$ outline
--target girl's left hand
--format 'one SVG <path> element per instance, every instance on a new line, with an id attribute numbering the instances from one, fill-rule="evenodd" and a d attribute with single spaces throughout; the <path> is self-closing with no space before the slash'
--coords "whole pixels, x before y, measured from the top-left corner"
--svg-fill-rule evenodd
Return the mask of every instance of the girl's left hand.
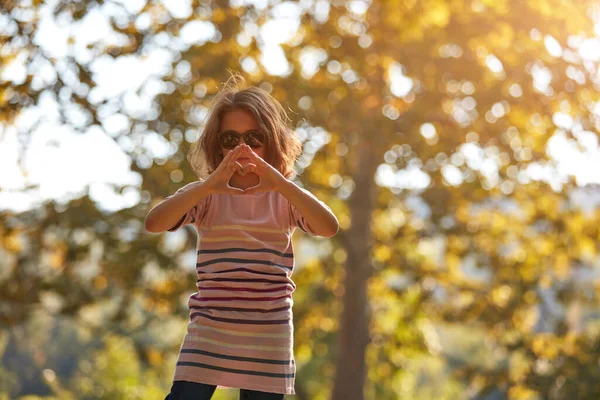
<path id="1" fill-rule="evenodd" d="M 259 184 L 248 188 L 244 190 L 244 194 L 251 194 L 263 192 L 278 191 L 286 181 L 286 178 L 276 169 L 260 157 L 248 146 L 244 144 L 245 148 L 243 152 L 250 157 L 250 163 L 255 164 L 255 166 L 252 170 L 259 178 Z"/>

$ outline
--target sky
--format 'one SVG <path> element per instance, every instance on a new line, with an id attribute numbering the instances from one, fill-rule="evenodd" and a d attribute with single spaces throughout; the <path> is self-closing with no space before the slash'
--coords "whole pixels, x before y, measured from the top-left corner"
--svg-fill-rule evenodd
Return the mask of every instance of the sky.
<path id="1" fill-rule="evenodd" d="M 107 120 L 103 126 L 85 129 L 83 134 L 66 125 L 58 123 L 57 106 L 52 99 L 42 97 L 37 107 L 23 112 L 12 126 L 0 125 L 0 209 L 24 211 L 52 198 L 65 204 L 70 198 L 80 196 L 89 184 L 91 197 L 105 210 L 113 211 L 134 205 L 141 200 L 139 190 L 127 190 L 121 195 L 114 193 L 109 184 L 138 186 L 142 178 L 129 170 L 130 160 L 121 147 L 142 144 L 153 156 L 167 158 L 176 150 L 158 134 L 119 137 L 126 127 L 126 117 L 118 114 Z M 94 60 L 92 69 L 97 86 L 89 97 L 99 100 L 123 94 L 128 112 L 148 112 L 152 97 L 161 90 L 160 77 L 167 72 L 171 63 L 171 54 L 160 47 L 165 44 L 159 36 L 155 47 L 141 57 L 129 56 L 112 60 L 107 57 Z M 557 191 L 567 175 L 574 174 L 579 184 L 600 183 L 600 155 L 597 135 L 583 130 L 564 109 L 553 116 L 557 131 L 548 144 L 547 153 L 556 160 L 556 168 L 534 162 L 526 172 L 518 176 L 520 182 L 536 179 L 549 181 Z M 79 61 L 93 60 L 93 55 L 86 47 L 89 43 L 118 44 L 123 40 L 111 32 L 105 15 L 117 15 L 120 11 L 109 2 L 101 10 L 90 13 L 78 26 L 60 24 L 47 10 L 42 10 L 40 28 L 35 41 L 49 55 L 59 58 L 73 51 Z M 288 2 L 284 2 L 274 9 L 274 20 L 268 23 L 258 32 L 263 41 L 261 62 L 271 75 L 285 75 L 289 68 L 280 45 L 292 39 L 299 25 L 300 9 Z M 465 178 L 458 167 L 465 164 L 484 173 L 491 185 L 498 184 L 498 155 L 481 148 L 473 136 L 441 170 L 448 184 L 459 185 Z M 391 165 L 396 158 L 401 156 L 403 149 L 400 144 L 391 148 L 376 175 L 377 183 L 397 190 L 427 187 L 429 180 L 421 165 L 413 164 L 400 172 Z M 183 27 L 178 45 L 182 48 L 211 40 L 215 33 L 212 23 L 196 21 Z M 401 64 L 393 63 L 389 71 L 390 90 L 398 97 L 408 96 L 413 86 L 412 79 L 403 75 Z M 595 62 L 600 61 L 600 38 L 571 39 L 583 59 Z M 40 117 L 42 122 L 34 130 L 20 167 L 18 163 L 19 132 L 30 128 Z M 554 38 L 532 31 L 533 39 L 543 40 L 549 55 L 560 58 L 566 52 Z M 303 61 L 303 75 L 308 76 L 314 73 L 324 54 L 306 49 Z M 0 78 L 15 81 L 24 79 L 23 61 L 19 59 L 0 71 Z M 170 0 L 164 4 L 173 17 L 186 17 L 191 11 L 188 0 Z M 547 70 L 534 71 L 534 84 L 539 91 L 551 90 L 551 77 Z M 435 141 L 441 133 L 425 120 L 419 133 L 428 141 Z M 497 58 L 490 56 L 485 61 L 491 72 L 502 74 L 503 66 Z M 137 13 L 144 4 L 143 0 L 122 0 L 128 12 Z M 500 103 L 487 113 L 485 118 L 500 118 L 508 111 Z M 465 101 L 452 116 L 459 121 L 468 117 L 469 104 Z M 52 79 L 52 71 L 40 64 L 39 79 Z M 150 22 L 147 15 L 139 14 L 135 24 L 142 28 Z M 326 2 L 319 2 L 319 18 L 325 18 L 328 12 Z M 399 118 L 398 110 L 389 109 L 381 111 L 391 119 Z M 358 14 L 365 11 L 364 2 L 357 1 L 352 4 Z M 241 65 L 248 71 L 256 67 L 255 61 L 249 59 Z M 446 47 L 440 50 L 451 56 L 460 49 Z M 70 117 L 74 124 L 83 123 L 80 116 L 74 113 Z M 66 41 L 71 34 L 76 39 L 71 50 Z M 39 184 L 39 190 L 25 191 L 25 186 Z M 600 103 L 590 110 L 600 118 Z M 266 6 L 266 0 L 252 0 L 259 7 Z M 518 97 L 520 88 L 511 88 L 511 94 Z M 572 131 L 577 140 L 567 138 L 566 131 Z M 6 29 L 5 22 L 0 16 L 0 30 Z M 134 94 L 142 86 L 145 97 Z M 328 68 L 335 70 L 336 65 L 329 63 Z M 600 24 L 595 33 L 600 36 Z M 351 75 L 343 79 L 355 79 Z M 332 179 L 333 185 L 339 180 Z"/>

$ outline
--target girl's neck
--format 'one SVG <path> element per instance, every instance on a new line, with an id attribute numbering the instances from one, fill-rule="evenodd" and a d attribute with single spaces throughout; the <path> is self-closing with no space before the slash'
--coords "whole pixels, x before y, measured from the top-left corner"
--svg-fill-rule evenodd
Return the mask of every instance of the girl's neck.
<path id="1" fill-rule="evenodd" d="M 236 188 L 245 189 L 258 185 L 261 179 L 254 173 L 250 173 L 244 176 L 240 175 L 236 172 L 231 178 L 229 182 L 229 185 Z"/>

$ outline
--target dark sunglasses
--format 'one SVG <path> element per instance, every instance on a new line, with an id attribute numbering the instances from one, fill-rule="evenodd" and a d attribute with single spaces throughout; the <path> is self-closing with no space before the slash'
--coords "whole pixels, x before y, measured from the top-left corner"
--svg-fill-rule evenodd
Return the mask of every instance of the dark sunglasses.
<path id="1" fill-rule="evenodd" d="M 240 136 L 244 138 L 244 143 L 254 149 L 262 147 L 264 143 L 265 137 L 261 132 L 257 131 L 250 131 L 243 134 L 239 134 L 233 131 L 223 131 L 218 134 L 218 140 L 221 147 L 225 149 L 234 149 L 239 143 Z"/>

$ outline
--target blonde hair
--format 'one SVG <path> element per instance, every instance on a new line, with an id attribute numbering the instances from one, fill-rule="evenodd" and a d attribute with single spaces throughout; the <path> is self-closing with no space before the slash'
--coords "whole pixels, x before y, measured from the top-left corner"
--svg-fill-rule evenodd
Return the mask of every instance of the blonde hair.
<path id="1" fill-rule="evenodd" d="M 223 158 L 218 140 L 218 135 L 222 119 L 227 112 L 237 109 L 247 110 L 254 116 L 261 130 L 265 135 L 265 161 L 279 171 L 284 177 L 289 179 L 295 177 L 295 161 L 302 151 L 302 144 L 290 127 L 290 120 L 282 105 L 266 91 L 258 87 L 246 85 L 244 78 L 238 74 L 232 74 L 214 98 L 214 102 L 200 137 L 188 154 L 188 160 L 193 170 L 199 178 L 205 179 L 216 169 Z"/>

